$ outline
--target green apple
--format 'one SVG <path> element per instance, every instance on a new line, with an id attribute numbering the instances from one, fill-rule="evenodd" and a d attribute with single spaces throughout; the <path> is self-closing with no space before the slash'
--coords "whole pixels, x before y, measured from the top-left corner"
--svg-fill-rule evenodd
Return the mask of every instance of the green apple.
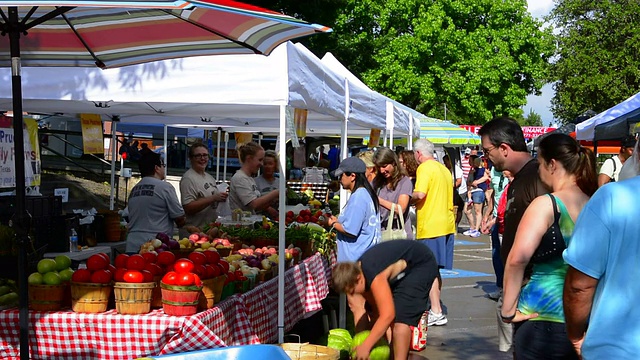
<path id="1" fill-rule="evenodd" d="M 45 274 L 44 273 L 43 280 L 44 284 L 49 285 L 57 285 L 61 284 L 62 281 L 60 275 L 56 272 L 51 271 Z"/>
<path id="2" fill-rule="evenodd" d="M 66 282 L 70 281 L 72 276 L 74 272 L 71 268 L 67 268 L 59 272 L 60 277 L 62 282 Z"/>
<path id="3" fill-rule="evenodd" d="M 28 278 L 28 284 L 35 285 L 39 285 L 43 283 L 43 276 L 39 272 L 35 272 L 31 274 L 30 274 Z"/>
<path id="4" fill-rule="evenodd" d="M 57 264 L 55 260 L 51 259 L 43 259 L 38 262 L 37 267 L 37 271 L 41 274 L 45 274 L 49 272 L 54 271 L 56 270 Z"/>
<path id="5" fill-rule="evenodd" d="M 70 267 L 71 265 L 71 260 L 68 256 L 64 255 L 60 255 L 55 257 L 54 261 L 56 262 L 56 269 L 54 270 L 61 271 Z"/>

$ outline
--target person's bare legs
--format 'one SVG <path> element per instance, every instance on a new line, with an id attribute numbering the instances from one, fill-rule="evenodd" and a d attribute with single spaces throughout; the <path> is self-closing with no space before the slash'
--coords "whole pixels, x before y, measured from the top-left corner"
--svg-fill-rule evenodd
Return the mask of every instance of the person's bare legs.
<path id="1" fill-rule="evenodd" d="M 441 289 L 441 281 L 438 275 L 434 280 L 433 284 L 429 293 L 429 297 L 431 305 L 431 313 L 442 314 L 442 309 L 440 301 Z"/>
<path id="2" fill-rule="evenodd" d="M 483 203 L 478 204 L 474 203 L 473 205 L 475 212 L 476 217 L 475 220 L 475 225 L 474 229 L 480 231 L 481 227 L 482 217 L 482 213 Z"/>
<path id="3" fill-rule="evenodd" d="M 404 360 L 408 359 L 410 343 L 411 339 L 411 333 L 409 325 L 404 324 L 400 323 L 395 323 L 392 325 L 393 329 L 393 360 Z"/>
<path id="4" fill-rule="evenodd" d="M 465 203 L 464 212 L 467 218 L 469 225 L 470 229 L 473 229 L 474 227 L 473 213 L 471 204 L 467 203 Z"/>

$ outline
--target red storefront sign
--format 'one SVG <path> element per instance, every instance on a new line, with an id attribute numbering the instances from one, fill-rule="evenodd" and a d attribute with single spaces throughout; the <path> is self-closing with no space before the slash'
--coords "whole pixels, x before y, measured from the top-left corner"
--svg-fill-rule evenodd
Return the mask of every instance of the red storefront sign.
<path id="1" fill-rule="evenodd" d="M 529 139 L 534 138 L 546 133 L 547 133 L 557 129 L 553 127 L 526 126 L 522 127 L 525 138 Z M 472 132 L 476 135 L 482 126 L 480 125 L 458 125 L 468 131 Z"/>

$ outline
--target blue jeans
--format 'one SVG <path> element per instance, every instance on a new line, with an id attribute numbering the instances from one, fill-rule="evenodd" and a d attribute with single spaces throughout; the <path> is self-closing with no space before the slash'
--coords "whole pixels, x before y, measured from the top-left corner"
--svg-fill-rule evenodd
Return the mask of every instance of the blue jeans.
<path id="1" fill-rule="evenodd" d="M 496 277 L 496 285 L 499 289 L 503 287 L 504 265 L 501 259 L 500 252 L 500 241 L 498 229 L 498 225 L 497 224 L 492 227 L 490 235 L 491 235 L 492 255 L 492 262 L 494 270 Z"/>

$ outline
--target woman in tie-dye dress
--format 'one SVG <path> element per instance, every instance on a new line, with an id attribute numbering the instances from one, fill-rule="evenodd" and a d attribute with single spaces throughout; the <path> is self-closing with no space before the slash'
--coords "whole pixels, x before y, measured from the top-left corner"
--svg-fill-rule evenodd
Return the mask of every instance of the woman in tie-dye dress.
<path id="1" fill-rule="evenodd" d="M 504 278 L 504 301 L 501 314 L 503 321 L 516 323 L 514 339 L 516 359 L 579 359 L 566 334 L 562 298 L 565 274 L 568 266 L 562 258 L 562 252 L 570 242 L 575 222 L 583 207 L 597 188 L 597 179 L 595 169 L 595 158 L 591 151 L 582 147 L 572 138 L 563 134 L 551 134 L 541 141 L 539 147 L 539 177 L 551 189 L 553 193 L 538 197 L 528 207 L 519 225 L 514 244 L 507 259 Z M 528 264 L 532 265 L 531 270 L 527 269 Z"/>

